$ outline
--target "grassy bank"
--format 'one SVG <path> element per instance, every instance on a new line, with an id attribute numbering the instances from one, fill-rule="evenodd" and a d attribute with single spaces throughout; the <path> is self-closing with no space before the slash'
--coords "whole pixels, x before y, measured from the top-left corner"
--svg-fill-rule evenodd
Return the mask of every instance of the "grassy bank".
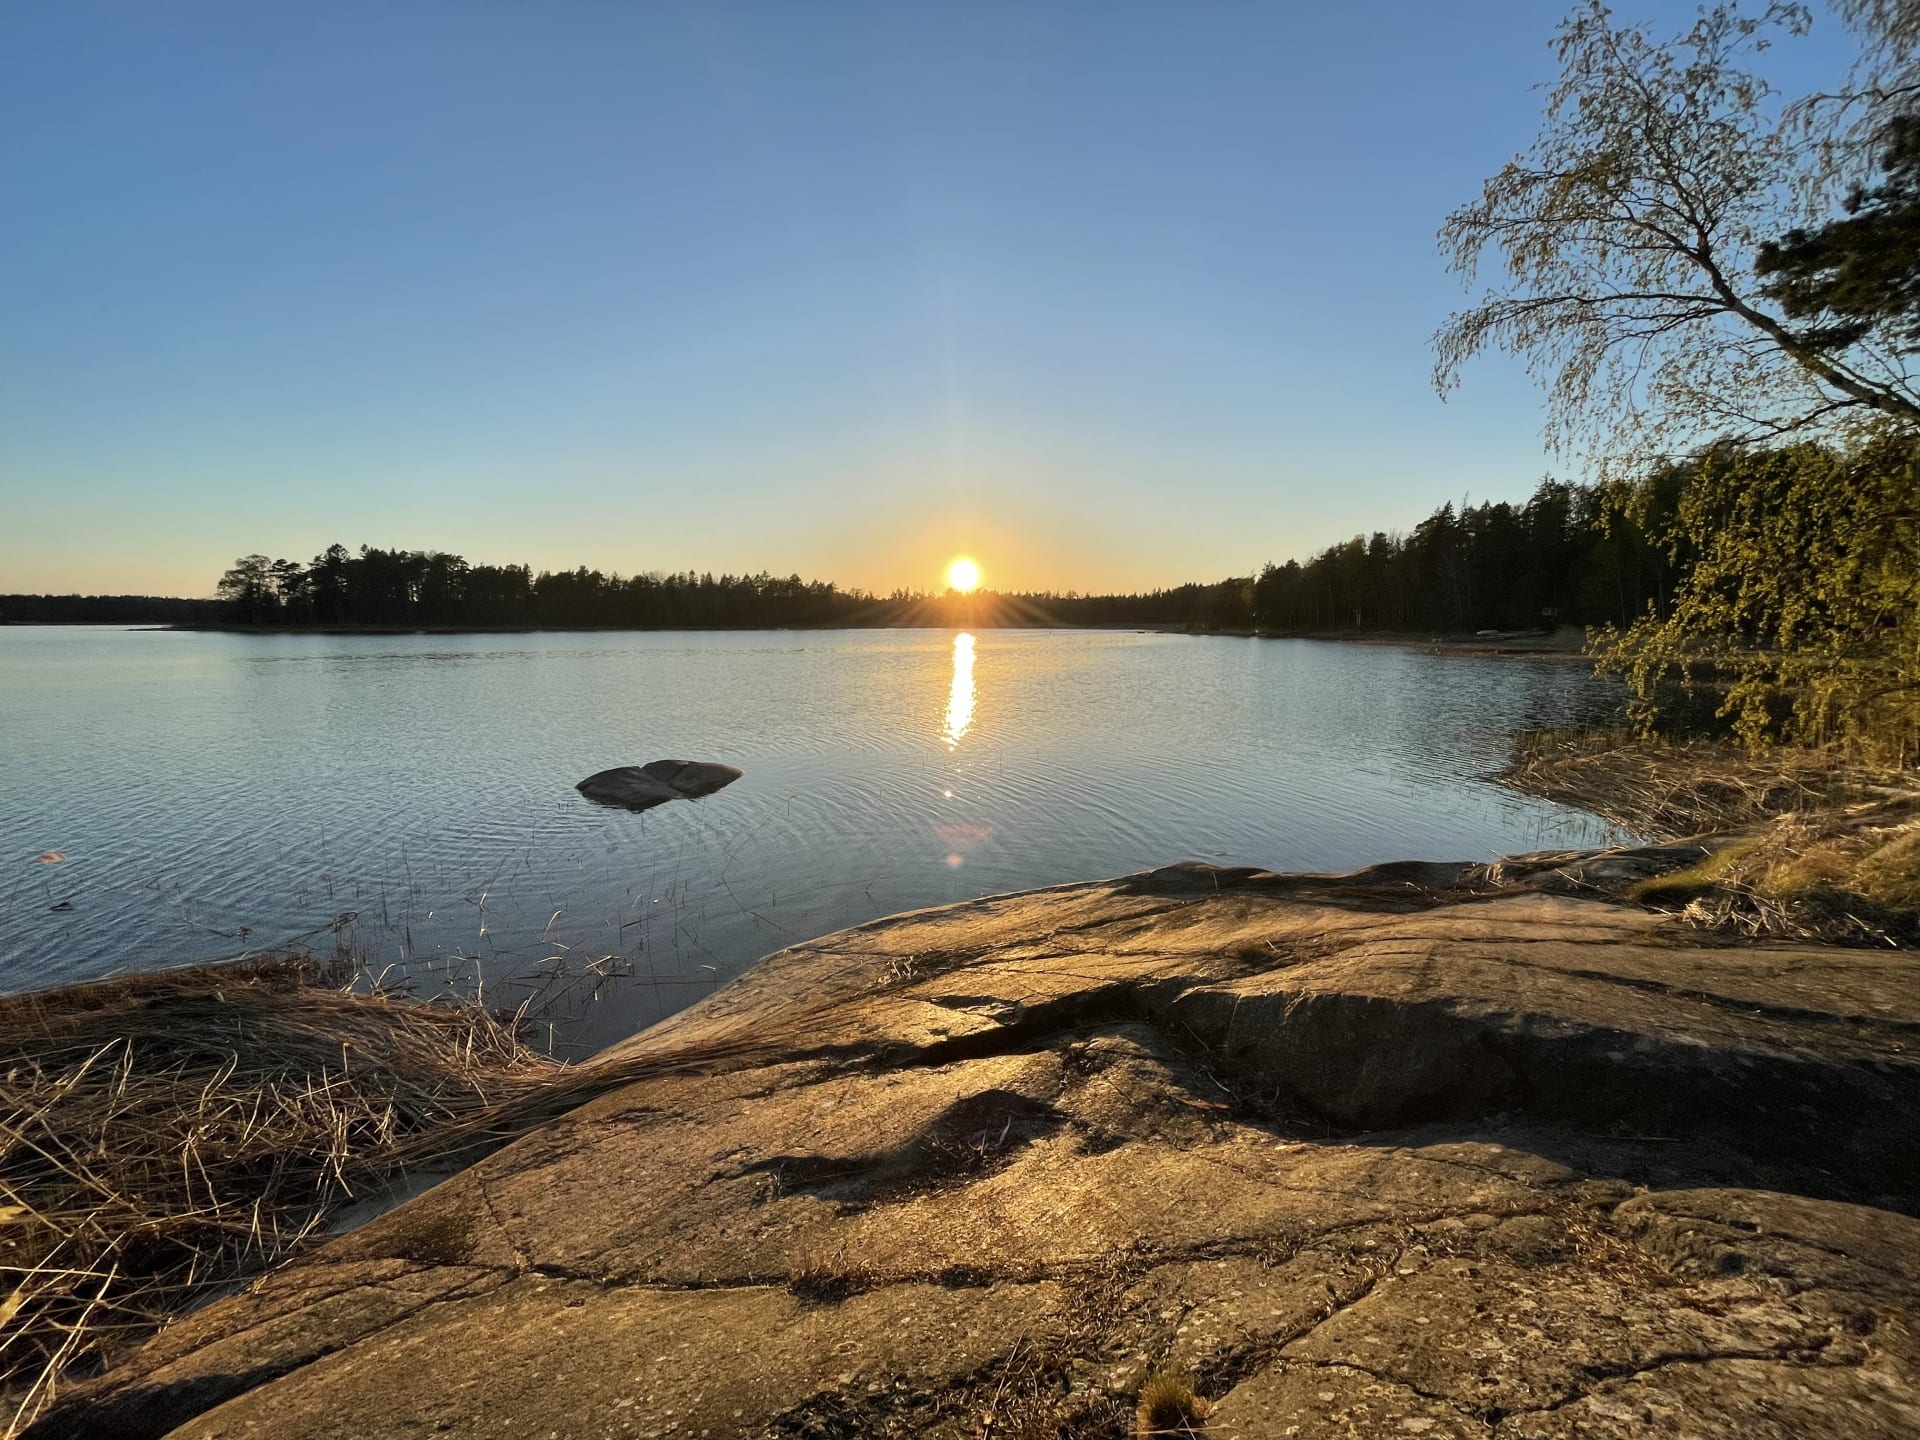
<path id="1" fill-rule="evenodd" d="M 1755 754 L 1719 741 L 1647 739 L 1616 731 L 1526 732 L 1516 739 L 1514 759 L 1500 778 L 1519 791 L 1595 812 L 1627 829 L 1658 838 L 1717 837 L 1706 861 L 1643 886 L 1633 898 L 1702 923 L 1757 937 L 1812 938 L 1845 944 L 1920 945 L 1920 772 L 1867 766 L 1837 752 L 1783 747 Z"/>
<path id="2" fill-rule="evenodd" d="M 346 992 L 330 969 L 307 960 L 275 960 L 125 977 L 0 1000 L 0 1382 L 5 1398 L 0 1435 L 11 1435 L 50 1401 L 62 1377 L 88 1373 L 190 1303 L 286 1256 L 343 1204 L 376 1194 L 410 1171 L 452 1162 L 473 1147 L 472 1122 L 551 1080 L 562 1068 L 520 1042 L 510 1021 L 478 1007 L 448 1007 Z"/>

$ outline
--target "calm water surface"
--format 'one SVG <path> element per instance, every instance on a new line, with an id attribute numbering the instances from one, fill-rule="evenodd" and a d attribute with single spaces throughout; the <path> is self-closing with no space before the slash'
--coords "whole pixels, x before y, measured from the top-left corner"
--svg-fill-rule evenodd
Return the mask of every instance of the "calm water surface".
<path id="1" fill-rule="evenodd" d="M 1442 658 L 1383 647 L 1107 632 L 897 631 L 334 637 L 0 627 L 0 990 L 240 953 L 302 936 L 324 950 L 343 942 L 426 990 L 486 986 L 490 998 L 554 991 L 550 973 L 632 972 L 575 1019 L 570 1044 L 591 1048 L 676 1010 L 778 946 L 895 911 L 1006 890 L 1108 876 L 1183 859 L 1331 871 L 1392 858 L 1469 858 L 1605 838 L 1596 821 L 1488 784 L 1514 726 L 1566 723 L 1611 711 L 1617 694 L 1571 662 Z M 596 769 L 669 757 L 730 762 L 747 776 L 717 796 L 634 815 L 585 802 L 572 786 Z"/>

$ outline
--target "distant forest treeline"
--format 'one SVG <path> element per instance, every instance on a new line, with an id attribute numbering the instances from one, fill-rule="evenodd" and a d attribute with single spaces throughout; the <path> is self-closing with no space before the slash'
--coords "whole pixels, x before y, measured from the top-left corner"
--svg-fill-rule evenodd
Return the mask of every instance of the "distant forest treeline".
<path id="1" fill-rule="evenodd" d="M 217 600 L 135 595 L 100 595 L 0 594 L 0 623 L 29 624 L 192 625 L 221 623 L 229 607 Z"/>
<path id="2" fill-rule="evenodd" d="M 1254 624 L 1275 631 L 1370 630 L 1440 632 L 1630 623 L 1651 608 L 1664 611 L 1687 557 L 1666 538 L 1689 472 L 1677 466 L 1658 477 L 1628 504 L 1623 494 L 1546 479 L 1525 503 L 1445 504 L 1406 534 L 1375 532 L 1326 549 L 1303 564 L 1268 565 L 1252 584 L 1247 604 Z"/>
<path id="3" fill-rule="evenodd" d="M 792 576 L 683 573 L 624 576 L 588 569 L 535 573 L 528 565 L 477 565 L 449 552 L 361 549 L 356 553 L 337 543 L 307 564 L 255 555 L 241 558 L 217 586 L 225 623 L 277 627 L 764 628 L 911 625 L 1025 625 L 1180 624 L 1208 612 L 1208 601 L 1223 587 L 1197 584 L 1135 595 L 1015 594 L 936 595 L 901 590 L 884 597 Z"/>
<path id="4" fill-rule="evenodd" d="M 1624 624 L 1667 603 L 1683 561 L 1652 537 L 1662 533 L 1686 483 L 1682 469 L 1642 494 L 1632 514 L 1594 488 L 1545 480 L 1525 503 L 1445 504 L 1407 533 L 1378 531 L 1250 576 L 1127 595 L 867 593 L 793 575 L 612 574 L 590 569 L 537 573 L 526 565 L 477 565 L 449 552 L 330 547 L 308 564 L 258 555 L 244 557 L 218 581 L 218 600 L 111 597 L 0 596 L 0 620 L 22 623 L 168 623 L 300 628 L 759 628 L 910 625 L 1153 625 L 1205 630 L 1456 632 L 1609 623 Z"/>
<path id="5" fill-rule="evenodd" d="M 1629 622 L 1670 595 L 1677 562 L 1649 536 L 1660 533 L 1685 481 L 1678 470 L 1629 514 L 1594 488 L 1544 480 L 1525 504 L 1444 505 L 1406 534 L 1378 532 L 1250 576 L 1130 595 L 894 593 L 883 597 L 793 575 L 610 574 L 588 569 L 536 573 L 526 565 L 478 565 L 450 553 L 332 546 L 308 565 L 256 555 L 242 558 L 218 583 L 228 623 L 265 626 L 648 628 L 733 628 L 895 625 L 1165 625 L 1202 630 L 1450 632 Z"/>

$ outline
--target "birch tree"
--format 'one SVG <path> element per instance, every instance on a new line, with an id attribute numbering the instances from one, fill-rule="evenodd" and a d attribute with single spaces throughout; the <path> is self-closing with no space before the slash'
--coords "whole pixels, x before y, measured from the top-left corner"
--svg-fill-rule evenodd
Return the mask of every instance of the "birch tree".
<path id="1" fill-rule="evenodd" d="M 1441 249 L 1469 283 L 1488 281 L 1473 305 L 1451 317 L 1436 336 L 1436 384 L 1443 395 L 1456 385 L 1467 362 L 1489 348 L 1521 356 L 1547 392 L 1547 439 L 1555 449 L 1585 458 L 1599 478 L 1629 476 L 1718 440 L 1836 432 L 1877 417 L 1920 423 L 1913 355 L 1872 325 L 1843 345 L 1813 343 L 1766 291 L 1755 264 L 1767 244 L 1820 218 L 1842 149 L 1818 141 L 1808 118 L 1818 106 L 1776 93 L 1758 66 L 1769 46 L 1805 33 L 1812 16 L 1798 4 L 1776 3 L 1751 16 L 1729 3 L 1706 8 L 1683 34 L 1663 43 L 1648 27 L 1619 24 L 1599 0 L 1588 0 L 1556 32 L 1560 77 L 1548 90 L 1541 129 L 1531 146 L 1486 181 L 1480 197 L 1451 214 L 1440 232 Z M 1862 34 L 1911 38 L 1909 5 L 1861 0 L 1851 8 Z"/>

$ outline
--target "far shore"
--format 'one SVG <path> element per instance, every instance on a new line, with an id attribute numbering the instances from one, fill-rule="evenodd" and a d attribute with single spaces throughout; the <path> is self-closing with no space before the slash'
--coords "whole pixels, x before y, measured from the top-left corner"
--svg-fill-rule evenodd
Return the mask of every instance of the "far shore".
<path id="1" fill-rule="evenodd" d="M 753 626 L 723 626 L 688 624 L 665 626 L 559 626 L 555 625 L 449 626 L 415 625 L 268 626 L 209 624 L 171 624 L 127 627 L 135 630 L 264 635 L 383 636 L 399 635 L 530 634 L 708 633 L 803 632 L 849 631 L 858 632 L 910 629 L 957 630 L 1086 631 L 1128 633 L 1194 633 L 1181 626 L 1118 622 L 1109 624 L 979 623 L 972 624 L 907 626 L 896 625 L 797 624 Z"/>
<path id="2" fill-rule="evenodd" d="M 650 633 L 722 633 L 762 630 L 809 632 L 902 629 L 967 629 L 1023 631 L 1072 631 L 1185 635 L 1224 638 L 1295 639 L 1420 649 L 1430 653 L 1474 657 L 1586 660 L 1583 630 L 1567 625 L 1554 630 L 1491 631 L 1438 634 L 1412 631 L 1338 630 L 1269 631 L 1248 627 L 1201 628 L 1171 623 L 1123 622 L 1100 624 L 978 623 L 969 626 L 856 626 L 828 624 L 741 627 L 688 625 L 634 627 L 518 625 L 486 626 L 383 625 L 269 626 L 183 623 L 127 627 L 134 630 L 261 635 L 345 636 Z"/>
<path id="3" fill-rule="evenodd" d="M 1539 659 L 1587 660 L 1584 629 L 1576 626 L 1562 626 L 1555 629 L 1437 633 L 1429 632 L 1355 629 L 1277 632 L 1265 632 L 1269 638 L 1293 638 L 1422 649 L 1431 653 L 1481 657 L 1519 657 Z"/>

